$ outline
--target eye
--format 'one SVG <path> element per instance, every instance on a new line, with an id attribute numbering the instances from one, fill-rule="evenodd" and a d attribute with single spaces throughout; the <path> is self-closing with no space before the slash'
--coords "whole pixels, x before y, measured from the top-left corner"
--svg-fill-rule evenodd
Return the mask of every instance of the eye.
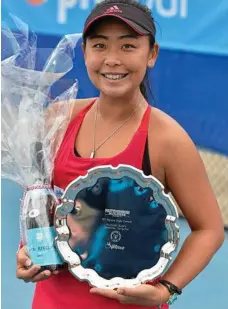
<path id="1" fill-rule="evenodd" d="M 124 44 L 122 47 L 122 49 L 131 50 L 131 49 L 135 49 L 136 47 L 134 45 L 130 44 Z"/>
<path id="2" fill-rule="evenodd" d="M 105 48 L 105 45 L 101 43 L 97 43 L 99 44 L 96 44 L 92 47 L 94 48 L 101 49 Z"/>

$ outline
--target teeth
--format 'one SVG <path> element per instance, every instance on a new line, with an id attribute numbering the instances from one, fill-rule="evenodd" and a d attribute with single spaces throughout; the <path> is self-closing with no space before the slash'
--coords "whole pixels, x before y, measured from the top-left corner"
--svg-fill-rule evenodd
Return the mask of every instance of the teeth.
<path id="1" fill-rule="evenodd" d="M 103 74 L 104 76 L 105 77 L 109 79 L 115 80 L 122 79 L 124 77 L 125 77 L 126 74 L 114 74 L 116 75 L 112 74 Z"/>

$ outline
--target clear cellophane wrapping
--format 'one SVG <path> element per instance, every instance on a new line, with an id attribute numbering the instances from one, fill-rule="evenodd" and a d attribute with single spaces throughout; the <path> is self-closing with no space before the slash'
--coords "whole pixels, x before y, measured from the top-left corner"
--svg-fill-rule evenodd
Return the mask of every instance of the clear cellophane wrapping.
<path id="1" fill-rule="evenodd" d="M 11 15 L 16 31 L 11 30 L 3 24 L 2 30 L 3 42 L 1 70 L 2 68 L 2 100 L 1 104 L 2 116 L 1 134 L 2 142 L 1 154 L 2 158 L 1 166 L 2 172 L 2 177 L 13 181 L 24 187 L 24 195 L 21 204 L 20 218 L 22 243 L 27 244 L 28 239 L 26 218 L 33 207 L 42 211 L 48 204 L 58 203 L 51 186 L 54 162 L 71 117 L 71 114 L 77 93 L 78 85 L 76 81 L 66 90 L 55 98 L 51 98 L 51 87 L 73 68 L 74 49 L 80 37 L 78 34 L 64 36 L 45 62 L 41 71 L 36 69 L 37 55 L 42 53 L 42 49 L 37 49 L 37 37 L 33 32 L 29 31 L 28 26 L 16 17 Z M 45 217 L 37 219 L 38 226 L 48 225 Z"/>

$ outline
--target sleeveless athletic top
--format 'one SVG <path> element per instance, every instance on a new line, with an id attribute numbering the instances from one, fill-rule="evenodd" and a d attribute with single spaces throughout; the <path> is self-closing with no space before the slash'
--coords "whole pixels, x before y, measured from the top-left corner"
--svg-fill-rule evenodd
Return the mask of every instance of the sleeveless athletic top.
<path id="1" fill-rule="evenodd" d="M 143 162 L 143 156 L 147 160 L 144 164 L 145 173 L 151 173 L 148 169 L 148 151 L 146 146 L 151 106 L 149 106 L 145 112 L 140 125 L 137 131 L 132 138 L 128 146 L 120 153 L 110 158 L 83 158 L 75 153 L 75 140 L 80 127 L 86 114 L 95 101 L 95 100 L 84 109 L 70 122 L 56 158 L 53 177 L 53 184 L 65 190 L 66 186 L 79 176 L 86 174 L 89 169 L 101 165 L 108 165 L 117 166 L 120 164 L 127 164 L 142 170 Z M 57 275 L 53 275 L 48 279 L 37 283 L 36 286 L 32 309 L 145 309 L 144 306 L 120 304 L 118 301 L 97 295 L 89 293 L 90 287 L 87 282 L 81 282 L 74 277 L 66 268 Z M 167 309 L 168 305 L 164 304 L 161 309 Z M 151 309 L 157 309 L 157 307 L 148 307 Z M 152 283 L 150 284 L 156 284 L 157 280 Z"/>

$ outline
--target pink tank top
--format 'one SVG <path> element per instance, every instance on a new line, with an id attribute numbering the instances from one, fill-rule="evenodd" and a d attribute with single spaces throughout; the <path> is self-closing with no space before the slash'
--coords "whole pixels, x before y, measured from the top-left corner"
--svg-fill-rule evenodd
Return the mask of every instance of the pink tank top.
<path id="1" fill-rule="evenodd" d="M 75 140 L 80 127 L 87 112 L 91 107 L 95 100 L 79 113 L 70 123 L 67 130 L 55 161 L 54 175 L 53 179 L 55 185 L 63 189 L 71 182 L 79 176 L 86 174 L 89 169 L 101 165 L 108 165 L 117 166 L 120 164 L 127 164 L 142 170 L 142 161 L 147 137 L 151 107 L 149 105 L 145 112 L 140 125 L 137 131 L 134 135 L 131 141 L 125 150 L 111 158 L 82 158 L 75 155 Z M 48 279 L 37 283 L 36 286 L 32 309 L 145 309 L 144 306 L 120 304 L 118 301 L 89 293 L 90 288 L 87 282 L 81 282 L 75 278 L 67 270 L 63 270 L 57 275 L 53 275 Z M 169 305 L 163 305 L 162 309 L 167 309 Z M 151 309 L 157 309 L 157 307 L 148 307 Z M 156 284 L 157 280 L 152 283 L 150 284 Z"/>

